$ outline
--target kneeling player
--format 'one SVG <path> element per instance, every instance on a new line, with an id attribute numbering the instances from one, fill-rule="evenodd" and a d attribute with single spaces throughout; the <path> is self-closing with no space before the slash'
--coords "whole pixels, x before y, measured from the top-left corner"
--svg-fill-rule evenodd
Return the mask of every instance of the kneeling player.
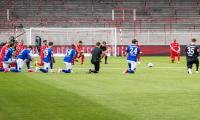
<path id="1" fill-rule="evenodd" d="M 50 70 L 50 65 L 53 59 L 53 51 L 52 46 L 53 48 L 53 42 L 49 42 L 48 44 L 48 48 L 44 50 L 44 56 L 43 60 L 44 64 L 44 68 L 42 68 L 36 67 L 35 73 L 36 72 L 39 70 L 44 73 L 48 73 L 49 68 Z"/>
<path id="2" fill-rule="evenodd" d="M 79 61 L 77 59 L 78 57 L 78 59 L 81 58 L 81 64 L 85 63 L 84 62 L 84 56 L 83 45 L 82 47 L 83 42 L 81 41 L 80 40 L 76 46 L 75 45 L 76 55 L 74 59 L 73 58 L 72 64 L 74 64 L 74 61 Z"/>
<path id="3" fill-rule="evenodd" d="M 99 41 L 98 43 L 97 41 L 96 46 L 97 47 L 93 48 L 92 53 L 92 57 L 91 62 L 94 66 L 94 70 L 90 69 L 89 68 L 89 73 L 98 73 L 100 69 L 100 63 L 102 56 L 102 49 L 100 49 L 100 47 L 101 43 Z"/>
<path id="4" fill-rule="evenodd" d="M 71 73 L 72 71 L 72 61 L 75 56 L 76 56 L 75 45 L 70 46 L 73 48 L 67 50 L 66 53 L 65 57 L 64 58 L 64 62 L 66 66 L 66 69 L 59 69 L 58 72 L 62 72 L 61 71 L 65 73 Z"/>
<path id="5" fill-rule="evenodd" d="M 16 61 L 17 65 L 15 69 L 10 69 L 11 72 L 21 72 L 23 68 L 23 65 L 26 58 L 27 61 L 26 60 L 26 64 L 27 62 L 28 61 L 32 61 L 32 57 L 31 53 L 32 47 L 31 46 L 27 46 L 29 47 L 25 49 L 20 52 L 18 56 Z M 29 66 L 31 65 L 26 66 L 29 68 L 27 68 L 28 72 L 32 72 L 32 71 Z"/>
<path id="6" fill-rule="evenodd" d="M 9 71 L 9 67 L 11 63 L 15 63 L 15 59 L 13 59 L 13 53 L 14 43 L 13 42 L 9 42 L 8 48 L 7 49 L 5 53 L 5 55 L 3 59 L 3 68 L 0 69 L 0 71 L 8 72 Z"/>
<path id="7" fill-rule="evenodd" d="M 0 68 L 3 68 L 3 62 L 2 62 L 4 58 L 5 54 L 6 51 L 9 45 L 9 43 L 7 41 L 6 43 L 2 43 L 1 47 L 2 46 L 0 53 Z"/>
<path id="8" fill-rule="evenodd" d="M 129 45 L 126 52 L 127 52 L 127 57 L 128 69 L 125 69 L 124 73 L 135 73 L 136 69 L 137 60 L 138 56 L 140 53 L 140 48 L 138 48 L 137 43 L 138 45 L 138 41 L 135 39 L 132 40 L 132 45 Z"/>
<path id="9" fill-rule="evenodd" d="M 48 45 L 47 40 L 43 40 L 43 44 L 40 48 L 40 55 L 39 53 L 40 57 L 39 63 L 37 60 L 35 65 L 42 66 L 44 65 L 43 61 L 44 55 L 44 50 L 48 48 L 48 47 L 47 43 Z"/>
<path id="10" fill-rule="evenodd" d="M 192 74 L 192 68 L 193 64 L 196 64 L 196 72 L 198 73 L 199 66 L 199 62 L 198 55 L 199 57 L 199 52 L 198 48 L 196 44 L 196 39 L 192 39 L 192 41 L 190 45 L 187 45 L 186 50 L 185 48 L 187 63 L 188 73 L 191 74 Z"/>

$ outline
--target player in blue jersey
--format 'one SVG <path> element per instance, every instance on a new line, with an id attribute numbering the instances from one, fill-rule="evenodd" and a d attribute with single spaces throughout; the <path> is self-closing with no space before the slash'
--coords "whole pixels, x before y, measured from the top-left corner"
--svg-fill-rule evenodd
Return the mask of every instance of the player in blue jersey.
<path id="1" fill-rule="evenodd" d="M 71 73 L 72 71 L 72 63 L 73 59 L 77 56 L 76 55 L 75 45 L 72 45 L 70 50 L 69 48 L 66 52 L 66 54 L 64 58 L 64 62 L 66 66 L 66 69 L 61 69 L 61 67 L 58 71 L 58 72 L 62 72 L 61 71 L 65 73 Z"/>
<path id="2" fill-rule="evenodd" d="M 33 47 L 29 46 L 28 47 L 22 50 L 19 54 L 16 61 L 17 64 L 15 69 L 10 69 L 11 72 L 21 72 L 21 71 L 23 67 L 24 62 L 25 60 L 30 61 L 32 61 L 32 56 L 31 52 L 32 48 Z M 32 72 L 31 68 L 30 70 L 30 65 L 26 66 L 28 67 L 28 72 Z"/>
<path id="3" fill-rule="evenodd" d="M 13 58 L 14 52 L 13 53 L 14 43 L 13 42 L 9 42 L 9 46 L 6 51 L 5 54 L 4 58 L 3 59 L 3 69 L 1 70 L 0 71 L 3 71 L 4 69 L 4 72 L 8 72 L 9 70 L 9 66 L 10 64 L 15 62 L 15 59 Z"/>
<path id="4" fill-rule="evenodd" d="M 135 39 L 132 40 L 132 45 L 130 45 L 128 46 L 126 51 L 127 53 L 127 57 L 128 69 L 124 69 L 126 70 L 122 73 L 135 73 L 136 69 L 136 67 L 138 56 L 140 53 L 140 49 L 137 45 L 138 43 L 139 42 Z"/>
<path id="5" fill-rule="evenodd" d="M 48 45 L 48 49 L 47 47 L 44 51 L 44 56 L 43 60 L 44 64 L 44 68 L 42 68 L 36 67 L 35 73 L 36 72 L 39 70 L 44 73 L 48 73 L 49 70 L 51 65 L 50 65 L 53 60 L 53 51 L 52 46 L 53 48 L 53 42 L 49 42 Z"/>

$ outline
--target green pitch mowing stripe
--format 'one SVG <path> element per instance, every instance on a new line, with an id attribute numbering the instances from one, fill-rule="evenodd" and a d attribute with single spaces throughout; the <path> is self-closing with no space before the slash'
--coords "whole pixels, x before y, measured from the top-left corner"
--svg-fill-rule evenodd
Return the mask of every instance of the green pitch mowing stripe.
<path id="1" fill-rule="evenodd" d="M 104 120 L 102 119 L 114 120 L 129 119 L 128 117 L 112 109 L 89 100 L 69 91 L 60 89 L 55 86 L 50 85 L 39 82 L 35 79 L 27 76 L 29 75 L 19 74 L 21 75 L 13 76 L 11 80 L 8 76 L 4 76 L 0 83 L 0 116 L 1 120 L 95 120 Z M 6 74 L 10 76 L 14 74 L 12 74 Z"/>
<path id="2" fill-rule="evenodd" d="M 173 64 L 169 62 L 169 57 L 142 57 L 142 64 L 138 65 L 138 68 L 136 74 L 130 75 L 125 75 L 121 73 L 127 66 L 125 58 L 115 57 L 111 57 L 109 60 L 109 65 L 101 64 L 101 70 L 99 74 L 87 74 L 88 68 L 93 67 L 89 62 L 89 58 L 86 58 L 86 62 L 83 66 L 78 63 L 74 66 L 74 71 L 72 74 L 56 73 L 50 73 L 46 74 L 40 73 L 31 73 L 29 74 L 25 72 L 21 73 L 0 73 L 0 120 L 25 120 L 29 119 L 36 120 L 111 120 L 189 120 L 199 120 L 200 106 L 200 74 L 188 75 L 185 68 L 185 59 L 183 58 L 180 64 L 176 63 Z M 64 67 L 62 58 L 57 58 L 55 68 L 56 70 L 59 66 Z M 146 64 L 151 61 L 155 66 L 152 68 L 148 68 Z"/>

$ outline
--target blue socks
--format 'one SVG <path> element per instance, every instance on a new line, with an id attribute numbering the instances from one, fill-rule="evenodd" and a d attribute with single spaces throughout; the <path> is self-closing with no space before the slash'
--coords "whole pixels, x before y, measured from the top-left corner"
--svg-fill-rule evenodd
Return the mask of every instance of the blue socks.
<path id="1" fill-rule="evenodd" d="M 71 73 L 71 69 L 67 69 L 69 70 L 62 70 L 62 72 L 67 73 Z"/>
<path id="2" fill-rule="evenodd" d="M 53 69 L 53 62 L 50 63 L 50 68 Z"/>
<path id="3" fill-rule="evenodd" d="M 5 69 L 4 68 L 0 68 L 0 72 L 4 72 Z"/>
<path id="4" fill-rule="evenodd" d="M 27 62 L 26 60 L 27 69 L 30 69 L 30 60 L 28 60 Z"/>
<path id="5" fill-rule="evenodd" d="M 21 70 L 15 69 L 10 69 L 11 72 L 21 72 Z"/>
<path id="6" fill-rule="evenodd" d="M 128 73 L 135 73 L 135 71 L 130 69 L 128 69 Z"/>
<path id="7" fill-rule="evenodd" d="M 39 70 L 44 73 L 48 73 L 48 69 L 46 69 L 40 68 Z"/>

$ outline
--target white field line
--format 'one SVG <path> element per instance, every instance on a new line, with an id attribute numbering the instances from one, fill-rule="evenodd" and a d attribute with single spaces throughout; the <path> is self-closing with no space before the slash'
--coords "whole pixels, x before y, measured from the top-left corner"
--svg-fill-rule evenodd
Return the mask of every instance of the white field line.
<path id="1" fill-rule="evenodd" d="M 150 69 L 183 69 L 187 67 L 151 67 L 153 68 L 145 67 L 137 67 L 138 69 L 142 68 L 143 70 L 143 68 Z M 123 69 L 125 68 L 115 67 L 102 67 L 99 69 Z M 88 67 L 89 68 L 83 67 L 84 68 L 76 67 L 72 68 L 75 69 L 91 69 Z"/>
<path id="2" fill-rule="evenodd" d="M 145 67 L 138 67 L 138 69 L 186 69 L 186 67 L 151 67 L 153 68 Z M 124 69 L 126 68 L 114 67 L 102 67 L 99 69 L 108 69 L 115 70 L 116 68 L 116 70 L 120 69 Z M 73 69 L 80 69 L 81 71 L 81 69 L 85 70 L 86 69 L 90 69 L 94 67 L 73 67 Z M 58 67 L 57 67 L 53 70 L 58 70 Z M 34 68 L 36 67 L 31 67 Z M 41 68 L 43 68 L 42 66 Z M 64 67 L 63 69 L 65 69 Z"/>

